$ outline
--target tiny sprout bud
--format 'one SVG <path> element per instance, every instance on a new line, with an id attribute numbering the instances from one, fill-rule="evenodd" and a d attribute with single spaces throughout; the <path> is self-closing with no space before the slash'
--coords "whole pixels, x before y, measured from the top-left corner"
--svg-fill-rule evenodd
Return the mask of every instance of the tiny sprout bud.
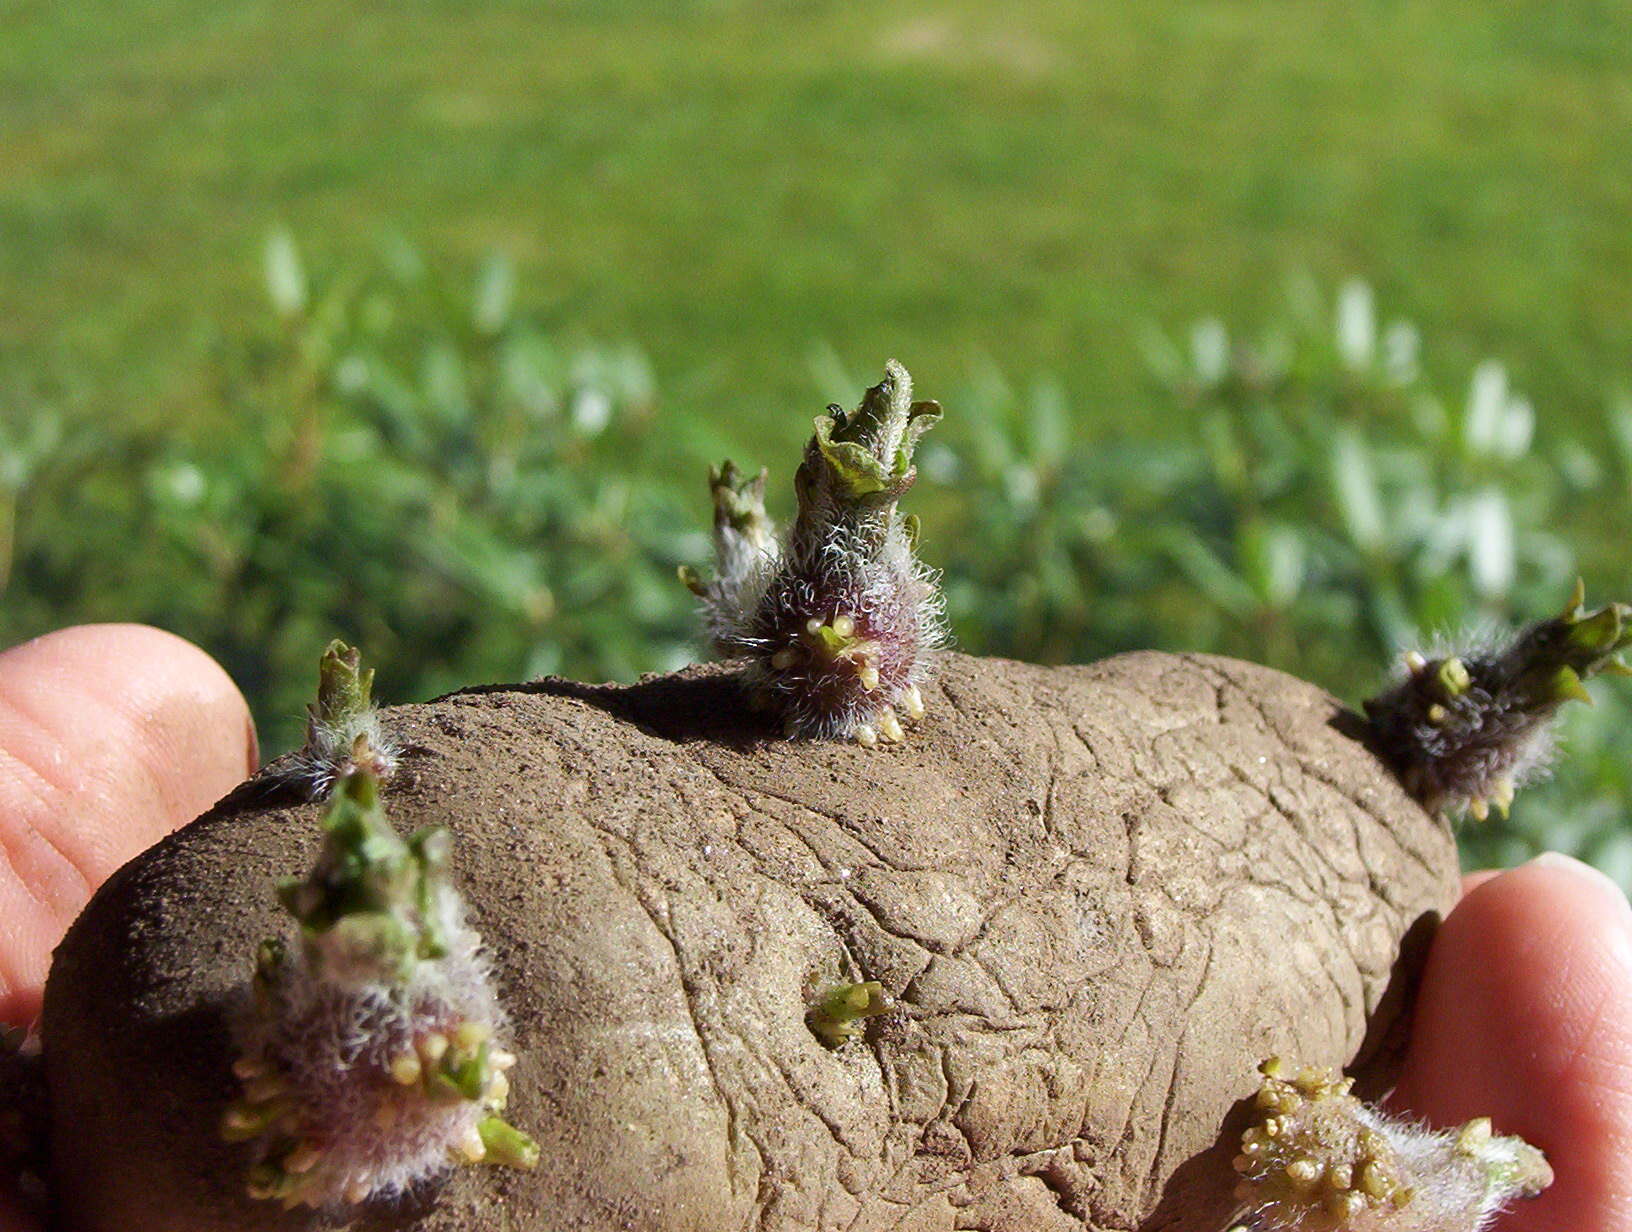
<path id="1" fill-rule="evenodd" d="M 308 709 L 314 723 L 341 724 L 370 709 L 374 670 L 361 668 L 361 652 L 336 638 L 330 643 L 320 661 L 318 701 Z"/>
<path id="2" fill-rule="evenodd" d="M 375 670 L 362 668 L 360 651 L 334 639 L 320 658 L 317 701 L 308 706 L 305 746 L 293 757 L 288 777 L 303 784 L 312 799 L 325 798 L 334 783 L 360 767 L 378 778 L 388 778 L 397 765 L 395 749 L 382 735 L 378 712 L 371 697 Z"/>
<path id="3" fill-rule="evenodd" d="M 1452 657 L 1442 661 L 1436 671 L 1435 682 L 1442 695 L 1447 699 L 1455 699 L 1471 687 L 1472 681 L 1467 668 L 1460 658 Z"/>
<path id="4" fill-rule="evenodd" d="M 498 1117 L 490 1115 L 479 1122 L 477 1129 L 484 1147 L 486 1161 L 491 1164 L 499 1164 L 526 1169 L 535 1168 L 539 1157 L 539 1147 L 532 1139 Z"/>
<path id="5" fill-rule="evenodd" d="M 1260 1067 L 1263 1079 L 1254 1107 L 1280 1110 L 1245 1130 L 1234 1168 L 1241 1178 L 1234 1192 L 1245 1205 L 1232 1216 L 1232 1228 L 1251 1232 L 1480 1232 L 1513 1198 L 1535 1196 L 1551 1182 L 1551 1172 L 1540 1152 L 1518 1139 L 1495 1135 L 1488 1119 L 1475 1120 L 1455 1131 L 1439 1132 L 1387 1117 L 1350 1094 L 1351 1083 L 1329 1070 L 1309 1067 L 1292 1076 L 1285 1064 L 1273 1058 Z"/>
<path id="6" fill-rule="evenodd" d="M 330 1207 L 397 1193 L 461 1160 L 533 1166 L 539 1153 L 529 1137 L 500 1119 L 514 1055 L 494 1045 L 505 1027 L 478 936 L 465 921 L 463 904 L 448 878 L 448 837 L 437 829 L 401 839 L 385 818 L 376 773 L 360 762 L 337 781 L 324 822 L 324 840 L 311 873 L 279 884 L 278 897 L 300 928 L 298 947 L 271 940 L 260 946 L 251 991 L 236 1010 L 234 1030 L 241 1052 L 232 1067 L 243 1094 L 225 1111 L 220 1132 L 228 1141 L 253 1143 L 249 1194 L 293 1206 Z"/>
<path id="7" fill-rule="evenodd" d="M 764 507 L 765 469 L 750 477 L 729 460 L 709 470 L 709 485 L 714 507 L 715 577 L 706 583 L 696 569 L 682 565 L 679 579 L 700 599 L 708 636 L 721 653 L 732 654 L 732 638 L 744 612 L 756 605 L 776 564 L 780 550 L 774 526 Z"/>
<path id="8" fill-rule="evenodd" d="M 1601 673 L 1627 674 L 1630 669 L 1616 656 L 1632 642 L 1632 605 L 1613 603 L 1590 613 L 1584 607 L 1584 586 L 1580 582 L 1561 615 L 1529 626 L 1506 645 L 1432 659 L 1414 651 L 1406 656 L 1403 674 L 1391 688 L 1364 704 L 1380 752 L 1394 765 L 1404 785 L 1430 809 L 1462 810 L 1480 820 L 1493 809 L 1506 815 L 1517 788 L 1543 771 L 1550 749 L 1549 724 L 1561 705 L 1570 700 L 1592 701 L 1583 681 Z"/>
<path id="9" fill-rule="evenodd" d="M 813 1031 L 830 1047 L 837 1047 L 863 1034 L 863 1023 L 859 1020 L 887 1013 L 889 1006 L 881 984 L 876 981 L 840 985 L 826 994 L 807 1017 Z"/>
<path id="10" fill-rule="evenodd" d="M 898 718 L 892 709 L 886 708 L 880 716 L 878 726 L 879 735 L 887 741 L 896 742 L 902 741 L 905 737 L 903 728 Z"/>

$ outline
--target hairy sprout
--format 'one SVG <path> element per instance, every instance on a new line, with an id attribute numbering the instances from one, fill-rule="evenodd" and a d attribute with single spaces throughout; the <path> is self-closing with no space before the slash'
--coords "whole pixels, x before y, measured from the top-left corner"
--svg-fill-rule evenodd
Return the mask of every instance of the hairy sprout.
<path id="1" fill-rule="evenodd" d="M 375 773 L 363 756 L 337 783 L 325 820 L 323 845 L 310 874 L 280 883 L 277 896 L 300 928 L 296 945 L 269 939 L 259 949 L 251 990 L 234 1023 L 240 1054 L 233 1068 L 243 1090 L 222 1119 L 225 1138 L 254 1144 L 248 1184 L 250 1195 L 294 1206 L 328 1207 L 392 1195 L 457 1163 L 492 1162 L 531 1168 L 538 1155 L 532 1140 L 500 1118 L 515 1057 L 503 1047 L 505 1024 L 480 944 L 448 875 L 449 836 L 440 829 L 423 830 L 404 841 L 386 821 Z"/>
<path id="2" fill-rule="evenodd" d="M 732 653 L 734 635 L 742 613 L 756 607 L 778 563 L 781 548 L 763 502 L 767 470 L 750 477 L 728 460 L 719 467 L 710 467 L 709 482 L 715 510 L 713 535 L 716 566 L 714 579 L 705 584 L 694 569 L 682 565 L 679 578 L 701 599 L 706 628 L 717 651 Z"/>
<path id="3" fill-rule="evenodd" d="M 395 749 L 382 736 L 378 713 L 372 698 L 374 668 L 362 668 L 360 651 L 337 639 L 330 642 L 320 661 L 317 701 L 307 706 L 306 740 L 295 757 L 290 776 L 304 783 L 313 799 L 324 798 L 337 781 L 360 767 L 383 779 L 396 767 Z"/>
<path id="4" fill-rule="evenodd" d="M 1552 748 L 1549 723 L 1563 703 L 1575 699 L 1592 702 L 1582 682 L 1601 672 L 1629 674 L 1616 653 L 1632 642 L 1632 606 L 1616 603 L 1588 612 L 1584 604 L 1584 587 L 1580 582 L 1560 616 L 1533 624 L 1506 645 L 1479 648 L 1432 658 L 1415 651 L 1405 655 L 1403 677 L 1391 688 L 1364 705 L 1382 751 L 1395 766 L 1407 788 L 1431 809 L 1465 810 L 1482 821 L 1492 807 L 1505 815 L 1518 788 L 1544 771 Z"/>
<path id="5" fill-rule="evenodd" d="M 1264 1077 L 1255 1102 L 1257 1119 L 1244 1133 L 1234 1167 L 1240 1177 L 1234 1195 L 1244 1204 L 1232 1221 L 1232 1232 L 1479 1232 L 1515 1198 L 1535 1196 L 1552 1183 L 1552 1171 L 1541 1152 L 1515 1137 L 1496 1136 L 1488 1119 L 1475 1119 L 1455 1130 L 1436 1131 L 1384 1115 L 1350 1093 L 1351 1081 L 1324 1067 L 1294 1069 L 1274 1057 L 1260 1067 Z"/>
<path id="6" fill-rule="evenodd" d="M 761 702 L 779 711 L 789 736 L 848 738 L 867 745 L 904 738 L 902 719 L 917 719 L 923 713 L 922 686 L 945 632 L 936 575 L 916 559 L 917 520 L 900 515 L 896 504 L 916 479 L 913 455 L 918 438 L 941 417 L 938 403 L 913 400 L 911 378 L 894 360 L 852 413 L 835 406 L 819 418 L 795 478 L 798 511 L 779 549 L 772 545 L 757 480 L 743 483 L 729 466 L 711 476 L 716 502 L 716 581 L 701 589 L 715 646 L 723 653 L 747 656 L 750 685 Z"/>

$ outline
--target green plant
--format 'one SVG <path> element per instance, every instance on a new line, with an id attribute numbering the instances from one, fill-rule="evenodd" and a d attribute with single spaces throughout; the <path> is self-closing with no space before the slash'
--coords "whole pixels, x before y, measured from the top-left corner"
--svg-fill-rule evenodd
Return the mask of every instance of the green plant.
<path id="1" fill-rule="evenodd" d="M 1538 430 L 1534 411 L 1494 361 L 1478 366 L 1463 398 L 1445 395 L 1420 359 L 1420 337 L 1405 321 L 1379 328 L 1369 288 L 1354 282 L 1329 310 L 1307 291 L 1295 295 L 1282 319 L 1253 339 L 1235 336 L 1215 319 L 1197 324 L 1183 346 L 1153 330 L 1144 342 L 1157 399 L 1179 432 L 1161 439 L 1125 434 L 1072 442 L 1070 409 L 1060 388 L 1042 379 L 1021 395 L 988 368 L 957 398 L 964 438 L 925 449 L 921 466 L 941 499 L 927 502 L 933 531 L 947 543 L 946 586 L 952 626 L 967 649 L 1077 662 L 1140 646 L 1205 649 L 1270 663 L 1324 683 L 1357 705 L 1402 650 L 1537 618 L 1581 574 L 1624 585 L 1624 565 L 1589 528 L 1572 526 L 1569 511 L 1589 504 L 1603 525 L 1627 524 L 1626 480 L 1599 460 L 1606 455 L 1626 469 L 1632 430 L 1624 409 L 1611 416 L 1615 449 Z M 1625 700 L 1615 698 L 1560 725 L 1571 755 L 1511 818 L 1464 832 L 1470 861 L 1508 862 L 1553 845 L 1608 863 L 1632 885 L 1632 845 L 1623 819 L 1632 811 L 1632 783 L 1612 736 L 1629 718 Z"/>
<path id="2" fill-rule="evenodd" d="M 0 500 L 16 519 L 0 632 L 16 638 L 74 619 L 145 619 L 178 631 L 218 655 L 251 697 L 269 750 L 297 744 L 309 649 L 338 634 L 374 647 L 394 666 L 385 696 L 422 699 L 468 681 L 549 673 L 620 679 L 686 661 L 694 648 L 688 604 L 672 573 L 707 550 L 688 481 L 691 459 L 722 444 L 704 408 L 680 400 L 655 429 L 655 378 L 634 349 L 567 343 L 516 308 L 510 266 L 491 260 L 471 280 L 444 280 L 401 245 L 368 262 L 312 273 L 286 236 L 268 243 L 269 322 L 216 355 L 211 386 L 224 431 L 194 438 L 94 425 L 66 399 L 8 388 L 16 413 L 0 431 Z M 1016 390 L 991 365 L 976 365 L 950 428 L 919 445 L 914 498 L 937 548 L 950 626 L 962 648 L 1047 662 L 1083 661 L 1138 647 L 1211 650 L 1271 663 L 1324 683 L 1355 704 L 1384 685 L 1384 664 L 1403 650 L 1540 618 L 1580 574 L 1614 591 L 1632 584 L 1615 544 L 1632 525 L 1632 405 L 1612 403 L 1596 435 L 1577 439 L 1537 416 L 1494 361 L 1478 365 L 1463 390 L 1439 380 L 1412 325 L 1379 322 L 1370 290 L 1351 283 L 1331 306 L 1301 289 L 1271 326 L 1251 336 L 1207 320 L 1177 341 L 1152 331 L 1142 345 L 1165 435 L 1126 431 L 1085 439 L 1063 386 L 1041 377 Z M 1507 864 L 1548 846 L 1582 854 L 1632 886 L 1632 770 L 1618 745 L 1632 702 L 1613 694 L 1559 719 L 1560 740 L 1572 755 L 1509 816 L 1463 832 L 1469 860 Z M 754 479 L 722 472 L 714 493 L 737 553 L 703 589 L 718 642 L 777 542 Z"/>
<path id="3" fill-rule="evenodd" d="M 389 686 L 396 697 L 428 697 L 476 678 L 525 677 L 554 672 L 617 678 L 676 664 L 688 655 L 686 604 L 673 593 L 673 570 L 696 541 L 673 531 L 684 519 L 669 486 L 648 476 L 674 447 L 650 433 L 655 402 L 651 372 L 633 348 L 564 343 L 515 310 L 509 264 L 490 260 L 468 286 L 439 279 L 409 249 L 390 249 L 376 262 L 321 275 L 308 273 L 289 237 L 274 234 L 267 247 L 268 327 L 221 351 L 212 376 L 225 430 L 192 437 L 71 422 L 41 470 L 32 452 L 0 449 L 14 471 L 18 457 L 33 465 L 5 619 L 13 636 L 75 618 L 141 619 L 173 629 L 216 654 L 252 699 L 268 748 L 284 749 L 298 741 L 309 650 L 340 633 L 399 665 Z"/>

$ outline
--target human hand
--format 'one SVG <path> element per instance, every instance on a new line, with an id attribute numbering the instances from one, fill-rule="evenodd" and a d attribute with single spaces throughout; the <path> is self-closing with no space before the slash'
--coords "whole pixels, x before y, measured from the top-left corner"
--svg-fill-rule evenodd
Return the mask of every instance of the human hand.
<path id="1" fill-rule="evenodd" d="M 1501 1132 L 1518 1134 L 1546 1151 L 1558 1174 L 1554 1187 L 1506 1215 L 1499 1232 L 1624 1232 L 1632 1223 L 1632 1070 L 1632 908 L 1612 882 L 1575 861 L 1552 855 L 1505 874 L 1474 874 L 1433 945 L 1403 1077 L 1391 1103 L 1443 1127 L 1488 1114 Z M 97 884 L 125 861 L 209 806 L 257 766 L 253 727 L 243 699 L 221 668 L 195 647 L 155 629 L 110 625 L 67 629 L 0 654 L 0 1021 L 27 1023 L 36 1018 L 51 950 Z M 38 1227 L 0 1193 L 0 1232 L 38 1232 Z"/>
<path id="2" fill-rule="evenodd" d="M 0 653 L 0 1021 L 25 1025 L 37 1019 L 52 950 L 97 885 L 127 860 L 201 812 L 253 771 L 259 761 L 248 706 L 224 671 L 200 650 L 165 632 L 132 625 L 98 625 L 65 629 Z M 0 1191 L 0 1232 L 38 1232 L 37 1226 L 11 1197 Z"/>

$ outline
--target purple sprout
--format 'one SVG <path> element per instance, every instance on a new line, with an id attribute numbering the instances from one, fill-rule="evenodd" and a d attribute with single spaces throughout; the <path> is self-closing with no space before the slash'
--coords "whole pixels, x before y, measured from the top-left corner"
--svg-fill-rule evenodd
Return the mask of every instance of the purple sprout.
<path id="1" fill-rule="evenodd" d="M 337 782 L 324 823 L 324 842 L 311 874 L 281 883 L 278 897 L 300 928 L 296 945 L 269 939 L 261 947 L 251 988 L 232 1023 L 240 1055 L 232 1068 L 243 1089 L 222 1118 L 222 1136 L 251 1145 L 248 1193 L 286 1206 L 337 1207 L 394 1195 L 459 1163 L 491 1162 L 531 1168 L 539 1150 L 530 1138 L 501 1119 L 515 1056 L 504 1047 L 506 1025 L 481 943 L 447 874 L 448 836 L 438 828 L 399 838 L 384 816 L 376 775 L 362 764 Z"/>
<path id="2" fill-rule="evenodd" d="M 890 360 L 883 381 L 868 390 L 853 413 L 835 406 L 818 418 L 795 479 L 798 513 L 779 546 L 772 537 L 762 503 L 763 479 L 743 483 L 729 464 L 711 476 L 716 506 L 717 578 L 705 587 L 687 578 L 703 599 L 711 635 L 721 653 L 747 657 L 749 685 L 757 700 L 780 713 L 788 736 L 852 739 L 866 745 L 904 739 L 902 719 L 915 720 L 925 711 L 921 690 L 946 639 L 937 574 L 916 559 L 917 522 L 898 513 L 897 503 L 916 479 L 913 455 L 918 438 L 941 417 L 938 403 L 913 400 L 910 375 L 898 362 Z"/>
<path id="3" fill-rule="evenodd" d="M 1482 820 L 1492 806 L 1505 815 L 1518 788 L 1545 772 L 1552 747 L 1550 723 L 1559 708 L 1570 699 L 1591 700 L 1582 682 L 1602 672 L 1626 675 L 1629 669 L 1615 656 L 1632 641 L 1632 606 L 1617 603 L 1589 612 L 1584 607 L 1584 587 L 1580 584 L 1561 615 L 1529 626 L 1509 643 L 1432 657 L 1414 651 L 1405 655 L 1403 676 L 1388 690 L 1364 704 L 1378 747 L 1398 772 L 1405 787 L 1430 809 L 1463 810 Z"/>

